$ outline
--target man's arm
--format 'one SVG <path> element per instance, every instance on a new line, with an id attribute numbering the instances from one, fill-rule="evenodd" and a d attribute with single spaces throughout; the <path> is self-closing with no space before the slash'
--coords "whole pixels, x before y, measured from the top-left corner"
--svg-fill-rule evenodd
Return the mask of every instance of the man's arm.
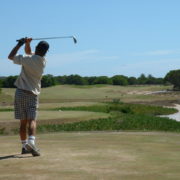
<path id="1" fill-rule="evenodd" d="M 25 39 L 23 38 L 20 40 L 19 40 L 18 44 L 12 49 L 8 57 L 9 60 L 13 60 L 21 46 L 25 43 Z"/>
<path id="2" fill-rule="evenodd" d="M 24 49 L 26 54 L 31 55 L 33 54 L 31 50 L 31 48 L 30 44 L 32 40 L 32 38 L 26 38 L 25 43 L 25 49 Z"/>
<path id="3" fill-rule="evenodd" d="M 9 55 L 8 58 L 9 60 L 13 60 L 21 46 L 18 44 L 12 49 L 12 50 Z"/>

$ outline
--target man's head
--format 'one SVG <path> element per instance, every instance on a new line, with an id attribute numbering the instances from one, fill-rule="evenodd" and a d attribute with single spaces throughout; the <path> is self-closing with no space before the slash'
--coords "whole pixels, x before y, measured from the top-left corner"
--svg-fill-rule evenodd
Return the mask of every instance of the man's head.
<path id="1" fill-rule="evenodd" d="M 38 55 L 42 56 L 42 57 L 46 55 L 46 51 L 47 52 L 49 48 L 49 44 L 45 41 L 40 41 L 37 45 L 35 50 L 35 54 Z"/>

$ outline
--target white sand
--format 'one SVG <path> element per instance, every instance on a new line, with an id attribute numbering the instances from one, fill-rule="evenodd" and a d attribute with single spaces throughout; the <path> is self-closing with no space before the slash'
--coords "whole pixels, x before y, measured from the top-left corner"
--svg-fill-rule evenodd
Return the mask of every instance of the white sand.
<path id="1" fill-rule="evenodd" d="M 167 117 L 173 119 L 177 121 L 180 121 L 180 104 L 175 104 L 175 108 L 179 111 L 177 113 L 169 115 L 163 115 L 160 117 Z"/>

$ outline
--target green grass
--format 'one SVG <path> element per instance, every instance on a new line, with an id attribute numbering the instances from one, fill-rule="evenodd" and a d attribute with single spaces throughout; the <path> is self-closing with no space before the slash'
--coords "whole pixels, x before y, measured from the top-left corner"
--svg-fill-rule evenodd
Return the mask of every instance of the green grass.
<path id="1" fill-rule="evenodd" d="M 1 107 L 0 112 L 10 112 L 15 110 L 12 108 L 2 108 Z"/>
<path id="2" fill-rule="evenodd" d="M 104 105 L 95 105 L 91 106 L 85 106 L 71 107 L 65 107 L 50 109 L 48 110 L 53 110 L 58 111 L 56 110 L 69 111 L 86 111 L 99 112 L 103 112 L 108 113 L 110 112 L 109 107 L 110 106 Z"/>
<path id="3" fill-rule="evenodd" d="M 116 128 L 118 129 L 125 130 L 135 130 L 152 131 L 167 131 L 176 132 L 180 132 L 180 122 L 178 122 L 174 120 L 167 118 L 158 117 L 154 116 L 146 115 L 137 115 L 139 114 L 133 115 L 130 114 L 126 115 L 122 114 L 121 116 L 122 120 L 117 120 L 117 124 Z"/>
<path id="4" fill-rule="evenodd" d="M 82 107 L 65 107 L 60 110 L 67 111 L 84 111 L 103 112 L 110 113 L 112 117 L 106 118 L 101 118 L 99 119 L 73 123 L 67 124 L 59 124 L 43 125 L 38 127 L 38 132 L 42 132 L 75 131 L 84 131 L 115 130 L 137 130 L 150 131 L 154 130 L 159 131 L 169 131 L 180 132 L 180 122 L 166 118 L 158 117 L 156 115 L 168 114 L 176 112 L 176 109 L 170 108 L 165 108 L 157 106 L 138 105 L 134 104 L 122 104 L 124 103 L 116 104 L 111 103 L 109 104 L 96 106 Z M 56 110 L 58 109 L 53 109 Z"/>
<path id="5" fill-rule="evenodd" d="M 69 111 L 67 110 L 74 111 L 88 111 L 99 112 L 103 112 L 108 113 L 112 111 L 118 111 L 123 113 L 134 114 L 138 114 L 155 115 L 163 115 L 172 114 L 177 112 L 177 110 L 173 108 L 166 108 L 158 106 L 147 105 L 137 104 L 136 104 L 118 103 L 107 103 L 109 104 L 100 105 L 86 106 L 71 107 L 67 107 L 55 108 L 51 110 L 60 110 L 58 109 L 65 111 Z"/>
<path id="6" fill-rule="evenodd" d="M 177 110 L 173 108 L 166 108 L 158 106 L 136 104 L 120 103 L 107 103 L 88 106 L 66 107 L 47 109 L 44 111 L 41 110 L 39 113 L 40 115 L 39 120 L 47 120 L 47 125 L 45 121 L 38 126 L 38 132 L 46 132 L 69 131 L 87 131 L 110 130 L 141 130 L 145 131 L 146 130 L 151 131 L 149 130 L 168 131 L 173 131 L 180 132 L 180 122 L 175 121 L 167 118 L 157 117 L 157 115 L 164 115 L 171 114 L 177 112 Z M 0 109 L 1 114 L 4 118 L 3 119 L 7 118 L 6 112 L 12 111 L 11 107 L 6 109 Z M 62 123 L 56 123 L 54 124 L 50 123 L 50 119 L 62 119 Z M 76 114 L 76 121 L 67 121 L 69 123 L 65 123 L 66 121 L 64 121 L 63 118 L 74 119 Z M 83 115 L 86 111 L 90 113 L 92 112 L 96 114 Z M 84 121 L 85 116 L 87 116 L 89 120 Z M 14 132 L 18 132 L 15 129 Z M 104 116 L 104 118 L 100 118 Z"/>
<path id="7" fill-rule="evenodd" d="M 7 134 L 5 132 L 5 128 L 0 128 L 0 135 L 2 135 Z"/>
<path id="8" fill-rule="evenodd" d="M 51 132 L 68 131 L 94 131 L 109 130 L 113 130 L 114 122 L 115 121 L 111 118 L 104 118 L 106 119 L 89 120 L 90 121 L 79 122 L 68 124 L 63 124 L 59 125 L 57 124 L 45 125 L 41 125 L 37 127 L 37 131 L 41 133 L 47 132 Z"/>
<path id="9" fill-rule="evenodd" d="M 126 115 L 122 114 L 118 117 L 94 120 L 79 122 L 72 123 L 70 124 L 60 124 L 42 125 L 38 126 L 38 132 L 42 133 L 43 132 L 50 132 L 69 131 L 98 131 L 127 130 L 131 130 L 152 131 L 163 131 L 176 132 L 180 132 L 180 122 L 166 118 L 155 117 L 144 115 Z"/>
<path id="10" fill-rule="evenodd" d="M 174 121 L 167 118 L 157 117 L 159 115 L 168 115 L 177 112 L 177 110 L 172 108 L 164 108 L 159 106 L 155 106 L 142 104 L 135 104 L 136 101 L 148 103 L 151 102 L 170 100 L 171 101 L 176 99 L 180 95 L 176 92 L 173 94 L 161 94 L 145 95 L 146 92 L 163 90 L 169 88 L 166 86 L 125 86 L 127 87 L 105 85 L 87 86 L 61 85 L 42 89 L 42 93 L 40 97 L 40 120 L 47 120 L 46 122 L 51 125 L 39 125 L 39 132 L 49 131 L 94 130 L 151 130 L 174 131 L 179 131 L 179 122 Z M 82 111 L 86 111 L 98 113 L 107 113 L 107 118 L 101 115 L 94 119 L 93 116 L 89 115 L 91 121 L 82 122 L 84 117 L 78 120 L 79 114 L 75 121 L 68 121 L 68 124 L 59 123 L 54 125 L 49 121 L 56 119 L 56 120 L 60 119 L 65 111 L 70 117 L 75 119 L 72 111 L 82 114 Z M 13 108 L 7 103 L 1 101 L 6 99 L 3 97 L 8 97 L 8 102 L 10 97 L 13 99 L 15 89 L 3 89 L 1 95 L 0 100 L 2 104 L 0 111 L 0 115 L 2 120 L 8 119 L 12 120 Z M 132 102 L 130 103 L 121 103 L 124 102 Z"/>

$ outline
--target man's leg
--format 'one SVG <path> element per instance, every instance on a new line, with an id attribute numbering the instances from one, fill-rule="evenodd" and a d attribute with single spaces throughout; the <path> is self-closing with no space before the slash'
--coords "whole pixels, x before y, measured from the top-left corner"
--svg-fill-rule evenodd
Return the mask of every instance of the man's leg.
<path id="1" fill-rule="evenodd" d="M 22 152 L 20 153 L 24 154 L 29 153 L 26 149 L 25 147 L 27 143 L 27 122 L 29 121 L 25 120 L 20 120 L 20 129 L 19 133 L 22 144 Z"/>
<path id="2" fill-rule="evenodd" d="M 29 124 L 28 131 L 28 136 L 29 134 L 28 140 L 28 144 L 26 146 L 27 149 L 31 152 L 33 156 L 40 156 L 40 154 L 39 149 L 36 148 L 35 143 L 36 127 L 36 122 L 37 110 L 38 100 L 38 96 L 34 95 L 30 94 L 32 95 L 28 95 L 26 111 L 27 112 L 28 126 Z"/>
<path id="3" fill-rule="evenodd" d="M 20 130 L 19 134 L 20 134 L 21 141 L 25 141 L 27 139 L 27 135 L 26 131 L 27 127 L 27 120 L 20 120 Z"/>
<path id="4" fill-rule="evenodd" d="M 31 152 L 33 156 L 40 156 L 40 153 L 38 149 L 36 148 L 35 143 L 36 126 L 36 120 L 28 120 L 29 125 L 28 132 L 29 136 L 28 140 L 28 144 L 26 146 L 27 149 Z"/>
<path id="5" fill-rule="evenodd" d="M 35 145 L 35 141 L 36 129 L 36 120 L 28 120 L 29 125 L 28 130 L 29 139 L 28 137 L 28 143 Z"/>

